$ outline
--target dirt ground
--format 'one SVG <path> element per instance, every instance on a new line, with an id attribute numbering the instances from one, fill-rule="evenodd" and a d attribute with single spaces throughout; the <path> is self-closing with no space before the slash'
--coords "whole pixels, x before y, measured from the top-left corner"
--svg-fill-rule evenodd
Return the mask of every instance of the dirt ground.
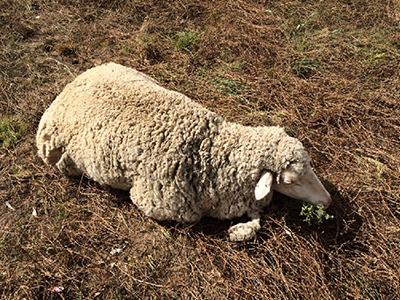
<path id="1" fill-rule="evenodd" d="M 396 0 L 257 1 L 231 0 L 198 1 L 74 0 L 0 0 L 0 119 L 0 239 L 0 299 L 398 299 L 400 292 L 400 39 L 400 2 Z M 66 178 L 43 163 L 36 154 L 35 135 L 41 115 L 65 86 L 86 69 L 109 61 L 113 61 L 145 72 L 169 88 L 181 92 L 231 121 L 253 126 L 282 125 L 290 135 L 299 138 L 310 152 L 313 166 L 332 196 L 334 202 L 328 211 L 335 218 L 318 225 L 308 226 L 300 214 L 301 202 L 278 195 L 265 211 L 260 232 L 254 241 L 242 243 L 228 242 L 226 231 L 232 222 L 206 219 L 194 225 L 161 224 L 147 218 L 132 205 L 127 193 L 101 187 L 86 178 Z"/>

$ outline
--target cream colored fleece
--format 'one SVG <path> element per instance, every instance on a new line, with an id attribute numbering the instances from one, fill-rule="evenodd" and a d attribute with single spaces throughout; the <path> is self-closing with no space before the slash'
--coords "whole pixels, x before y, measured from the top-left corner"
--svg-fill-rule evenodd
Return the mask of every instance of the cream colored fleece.
<path id="1" fill-rule="evenodd" d="M 181 94 L 161 87 L 158 82 L 135 70 L 111 62 L 84 72 L 68 85 L 46 111 L 41 119 L 37 135 L 37 144 L 40 156 L 46 163 L 54 166 L 67 175 L 84 175 L 100 183 L 119 189 L 129 190 L 133 202 L 147 215 L 158 220 L 175 220 L 181 222 L 194 222 L 205 216 L 229 219 L 247 214 L 254 219 L 258 217 L 264 206 L 270 202 L 272 194 L 259 201 L 255 200 L 254 189 L 263 171 L 271 171 L 278 176 L 288 166 L 301 174 L 310 157 L 297 139 L 290 137 L 280 127 L 248 127 L 226 122 L 222 118 Z"/>

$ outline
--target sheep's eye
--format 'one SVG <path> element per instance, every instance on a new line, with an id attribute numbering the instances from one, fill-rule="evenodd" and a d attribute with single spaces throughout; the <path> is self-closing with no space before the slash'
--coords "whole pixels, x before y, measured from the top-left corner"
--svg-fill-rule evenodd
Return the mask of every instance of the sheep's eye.
<path id="1" fill-rule="evenodd" d="M 283 183 L 289 185 L 293 183 L 289 178 L 283 178 Z"/>

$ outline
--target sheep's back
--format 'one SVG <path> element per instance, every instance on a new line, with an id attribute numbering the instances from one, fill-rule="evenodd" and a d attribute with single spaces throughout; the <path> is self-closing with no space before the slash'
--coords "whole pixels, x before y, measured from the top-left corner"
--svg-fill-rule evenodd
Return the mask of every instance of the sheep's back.
<path id="1" fill-rule="evenodd" d="M 55 165 L 62 171 L 68 173 L 82 173 L 100 183 L 129 190 L 133 176 L 145 176 L 158 177 L 157 180 L 170 179 L 175 180 L 177 176 L 187 177 L 194 172 L 193 168 L 201 168 L 201 159 L 198 152 L 203 140 L 217 131 L 217 123 L 223 122 L 217 115 L 205 109 L 182 94 L 163 88 L 153 79 L 133 69 L 110 63 L 89 70 L 79 76 L 65 88 L 44 114 L 40 123 L 37 138 L 39 154 L 47 163 Z"/>

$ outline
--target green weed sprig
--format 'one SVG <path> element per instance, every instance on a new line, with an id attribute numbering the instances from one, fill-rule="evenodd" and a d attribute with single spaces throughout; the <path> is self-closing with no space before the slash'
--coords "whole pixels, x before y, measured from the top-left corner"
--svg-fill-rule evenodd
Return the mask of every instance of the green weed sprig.
<path id="1" fill-rule="evenodd" d="M 318 225 L 323 223 L 325 221 L 331 219 L 335 218 L 334 217 L 333 215 L 329 215 L 324 209 L 323 205 L 319 203 L 316 207 L 311 204 L 307 203 L 304 203 L 301 210 L 300 215 L 304 217 L 303 221 L 307 223 L 310 227 L 313 223 L 319 224 Z"/>

